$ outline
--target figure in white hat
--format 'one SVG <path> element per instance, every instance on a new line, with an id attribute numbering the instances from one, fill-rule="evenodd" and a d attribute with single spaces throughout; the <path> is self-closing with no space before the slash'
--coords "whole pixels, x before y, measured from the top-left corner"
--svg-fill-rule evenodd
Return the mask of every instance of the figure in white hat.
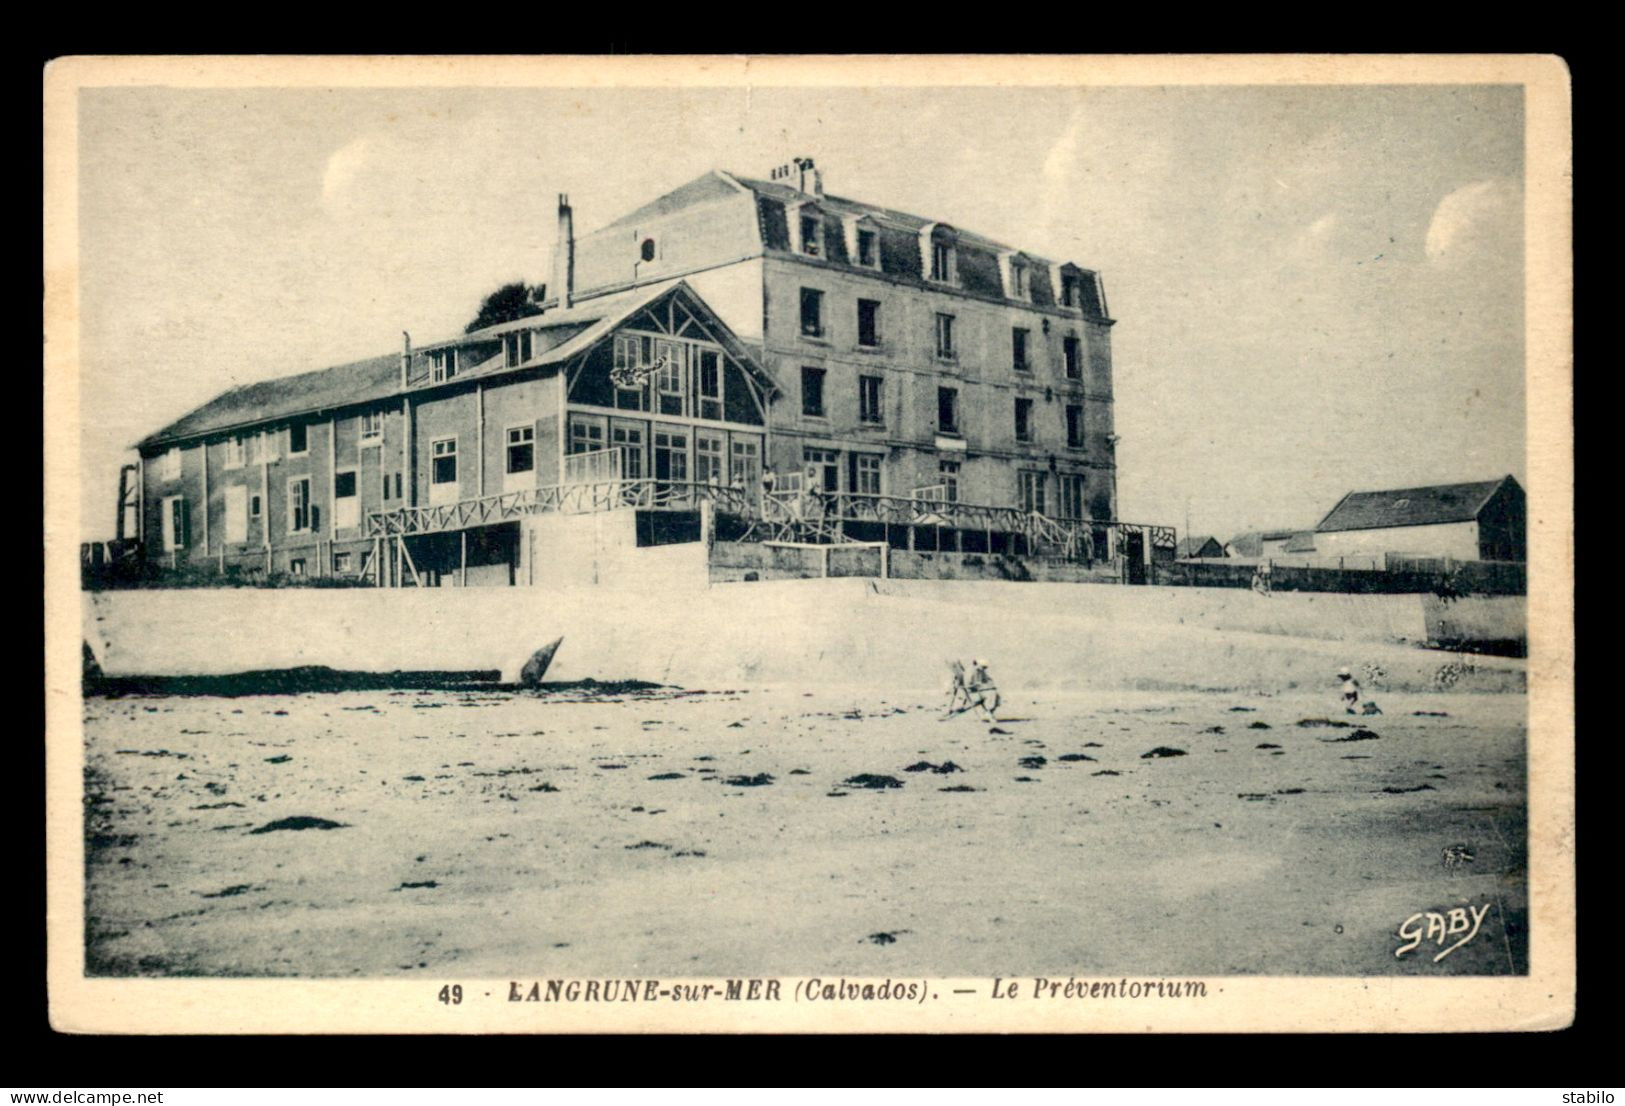
<path id="1" fill-rule="evenodd" d="M 1353 677 L 1349 666 L 1343 666 L 1337 671 L 1338 678 L 1342 681 L 1341 690 L 1341 698 L 1346 714 L 1358 714 L 1360 710 L 1361 689 L 1358 680 Z"/>

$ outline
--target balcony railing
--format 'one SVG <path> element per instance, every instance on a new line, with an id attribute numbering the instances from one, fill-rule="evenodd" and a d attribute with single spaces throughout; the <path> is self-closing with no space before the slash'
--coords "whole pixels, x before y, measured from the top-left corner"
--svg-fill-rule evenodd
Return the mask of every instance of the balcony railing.
<path id="1" fill-rule="evenodd" d="M 745 522 L 745 540 L 845 541 L 844 523 L 864 523 L 949 530 L 1022 535 L 1031 550 L 1045 550 L 1066 558 L 1093 558 L 1105 543 L 1108 557 L 1120 552 L 1123 535 L 1142 534 L 1148 549 L 1173 550 L 1176 538 L 1174 528 L 1109 520 L 1059 518 L 1017 508 L 960 502 L 940 497 L 934 489 L 921 489 L 925 494 L 910 497 L 836 492 L 792 490 L 762 493 L 710 483 L 639 478 L 554 485 L 433 506 L 407 507 L 367 514 L 366 537 L 410 536 L 499 524 L 542 513 L 580 514 L 622 509 L 692 510 L 707 502 L 719 513 Z"/>

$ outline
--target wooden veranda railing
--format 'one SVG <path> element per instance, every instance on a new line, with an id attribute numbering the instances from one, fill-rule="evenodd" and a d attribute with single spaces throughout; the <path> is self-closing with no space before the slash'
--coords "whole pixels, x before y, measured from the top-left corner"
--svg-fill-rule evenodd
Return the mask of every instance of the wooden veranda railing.
<path id="1" fill-rule="evenodd" d="M 985 533 L 989 549 L 994 534 L 1019 534 L 1025 539 L 1029 551 L 1071 559 L 1096 560 L 1121 555 L 1127 535 L 1142 535 L 1147 555 L 1152 549 L 1172 551 L 1177 537 L 1172 527 L 1107 520 L 1059 518 L 1017 508 L 960 502 L 936 495 L 896 496 L 796 489 L 759 492 L 719 484 L 640 478 L 562 484 L 459 501 L 451 504 L 399 508 L 367 515 L 365 537 L 392 538 L 470 529 L 549 512 L 575 514 L 624 509 L 692 510 L 708 502 L 719 515 L 731 516 L 744 526 L 743 541 L 848 542 L 847 523 Z"/>

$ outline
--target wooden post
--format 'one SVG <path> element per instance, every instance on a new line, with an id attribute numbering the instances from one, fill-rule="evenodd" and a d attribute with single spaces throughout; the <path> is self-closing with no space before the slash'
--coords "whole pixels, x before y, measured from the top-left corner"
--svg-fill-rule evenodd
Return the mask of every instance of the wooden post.
<path id="1" fill-rule="evenodd" d="M 460 532 L 461 541 L 459 579 L 459 587 L 466 587 L 467 561 L 467 530 L 465 529 Z"/>
<path id="2" fill-rule="evenodd" d="M 202 535 L 203 555 L 207 557 L 209 550 L 210 539 L 209 534 L 209 480 L 208 457 L 208 444 L 206 440 L 199 445 L 202 456 L 202 528 Z"/>
<path id="3" fill-rule="evenodd" d="M 483 384 L 476 384 L 476 447 L 475 451 L 477 484 L 476 489 L 476 499 L 485 496 L 485 455 L 484 451 L 485 431 L 485 418 L 483 396 Z"/>

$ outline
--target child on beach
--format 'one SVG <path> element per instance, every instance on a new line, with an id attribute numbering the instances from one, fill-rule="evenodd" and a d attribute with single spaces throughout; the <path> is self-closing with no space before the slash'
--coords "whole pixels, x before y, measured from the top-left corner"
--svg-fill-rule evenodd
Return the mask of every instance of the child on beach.
<path id="1" fill-rule="evenodd" d="M 971 705 L 979 709 L 987 722 L 991 724 L 996 721 L 995 713 L 1001 702 L 998 690 L 989 672 L 985 661 L 978 659 L 971 661 L 968 691 Z"/>
<path id="2" fill-rule="evenodd" d="M 1347 714 L 1369 716 L 1383 713 L 1374 700 L 1367 699 L 1362 702 L 1362 690 L 1359 681 L 1352 676 L 1350 667 L 1344 666 L 1338 670 L 1338 678 L 1343 681 L 1341 689 L 1341 700 Z"/>

